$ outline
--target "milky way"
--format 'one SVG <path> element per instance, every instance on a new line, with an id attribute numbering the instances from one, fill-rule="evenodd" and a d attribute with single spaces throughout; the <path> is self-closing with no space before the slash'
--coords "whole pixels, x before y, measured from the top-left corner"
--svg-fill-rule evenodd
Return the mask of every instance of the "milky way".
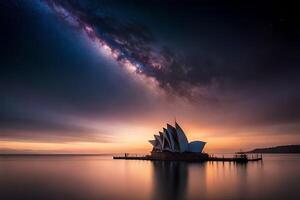
<path id="1" fill-rule="evenodd" d="M 115 60 L 122 66 L 134 74 L 140 79 L 144 80 L 148 86 L 151 85 L 154 87 L 158 86 L 169 92 L 182 92 L 180 86 L 184 81 L 184 74 L 186 73 L 186 69 L 183 64 L 180 64 L 175 55 L 168 48 L 159 46 L 155 41 L 155 37 L 153 35 L 147 28 L 142 25 L 129 22 L 123 22 L 120 20 L 103 15 L 103 13 L 91 12 L 85 8 L 79 3 L 74 3 L 74 1 L 46 0 L 47 3 L 58 16 L 70 25 L 80 29 L 86 33 L 90 39 L 98 45 L 104 54 Z"/>

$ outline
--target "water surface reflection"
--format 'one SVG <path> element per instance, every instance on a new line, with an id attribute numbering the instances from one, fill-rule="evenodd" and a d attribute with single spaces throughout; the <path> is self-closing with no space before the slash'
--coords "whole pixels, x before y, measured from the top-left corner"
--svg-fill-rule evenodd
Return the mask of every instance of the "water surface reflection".
<path id="1" fill-rule="evenodd" d="M 186 196 L 187 189 L 188 169 L 187 163 L 183 162 L 168 162 L 154 161 L 153 163 L 152 161 L 153 171 L 153 200 L 157 200 L 172 199 L 177 200 L 184 199 Z"/>
<path id="2" fill-rule="evenodd" d="M 296 200 L 300 199 L 299 187 L 300 183 L 300 155 L 264 155 L 264 163 L 258 162 L 242 164 L 216 162 L 196 163 L 174 162 L 160 162 L 125 160 L 112 160 L 111 157 L 97 156 L 15 156 L 6 157 L 0 156 L 0 199 L 7 200 L 33 200 L 37 199 L 48 200 L 58 199 L 73 200 L 115 199 L 146 200 L 175 199 L 173 200 L 198 199 L 209 200 L 262 199 L 279 200 L 283 199 Z"/>

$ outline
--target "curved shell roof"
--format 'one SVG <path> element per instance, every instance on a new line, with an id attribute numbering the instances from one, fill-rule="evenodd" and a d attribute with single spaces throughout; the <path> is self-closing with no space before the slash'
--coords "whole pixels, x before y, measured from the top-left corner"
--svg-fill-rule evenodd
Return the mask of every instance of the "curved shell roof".
<path id="1" fill-rule="evenodd" d="M 155 140 L 149 140 L 153 147 L 153 151 L 162 152 L 162 151 L 177 152 L 202 152 L 203 149 L 206 143 L 207 142 L 199 141 L 193 141 L 189 143 L 187 138 L 184 132 L 177 122 L 175 122 L 175 127 L 174 127 L 169 124 L 167 124 L 167 128 L 163 128 L 163 132 L 159 132 L 159 135 L 154 135 Z"/>

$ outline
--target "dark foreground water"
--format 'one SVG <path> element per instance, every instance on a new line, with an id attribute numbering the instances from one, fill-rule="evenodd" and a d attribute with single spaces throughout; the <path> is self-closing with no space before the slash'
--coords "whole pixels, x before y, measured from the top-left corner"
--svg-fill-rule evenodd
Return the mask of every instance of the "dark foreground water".
<path id="1" fill-rule="evenodd" d="M 94 200 L 125 199 L 131 200 L 136 199 L 166 200 L 171 199 L 226 199 L 230 200 L 239 199 L 291 199 L 300 200 L 300 154 L 296 155 L 264 155 L 264 162 L 256 162 L 245 164 L 238 164 L 217 162 L 197 163 L 162 162 L 113 160 L 108 156 L 0 156 L 0 200 L 26 199 L 31 200 L 37 199 L 46 200 L 50 199 L 65 200 L 90 199 Z"/>

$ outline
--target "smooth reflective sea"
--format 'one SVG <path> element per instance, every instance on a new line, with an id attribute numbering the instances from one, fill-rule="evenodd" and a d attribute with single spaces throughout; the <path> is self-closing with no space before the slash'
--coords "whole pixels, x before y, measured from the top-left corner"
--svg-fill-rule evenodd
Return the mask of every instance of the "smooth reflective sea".
<path id="1" fill-rule="evenodd" d="M 190 163 L 180 162 L 161 162 L 126 160 L 113 160 L 111 156 L 0 156 L 0 200 L 7 200 L 22 199 L 33 200 L 37 199 L 46 200 L 90 200 L 107 200 L 114 199 L 119 200 L 124 199 L 128 200 L 143 199 L 159 200 L 194 199 L 209 200 L 222 199 L 230 200 L 241 199 L 300 200 L 300 154 L 272 155 L 263 155 L 263 162 L 250 162 L 246 164 L 239 164 L 223 162 Z"/>

